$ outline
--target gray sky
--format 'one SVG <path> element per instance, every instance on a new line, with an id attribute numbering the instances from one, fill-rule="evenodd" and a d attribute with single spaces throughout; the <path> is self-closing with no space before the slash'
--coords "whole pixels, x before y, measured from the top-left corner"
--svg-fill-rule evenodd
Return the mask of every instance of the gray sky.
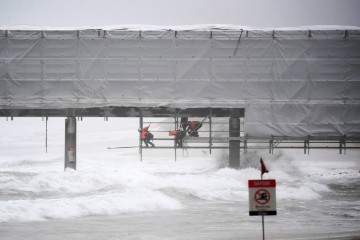
<path id="1" fill-rule="evenodd" d="M 229 24 L 264 28 L 293 27 L 315 25 L 337 25 L 360 26 L 360 0 L 220 0 L 127 0 L 6 0 L 0 0 L 0 27 L 8 26 L 23 25 L 58 27 L 73 27 L 136 24 L 157 25 L 181 25 L 204 24 Z"/>

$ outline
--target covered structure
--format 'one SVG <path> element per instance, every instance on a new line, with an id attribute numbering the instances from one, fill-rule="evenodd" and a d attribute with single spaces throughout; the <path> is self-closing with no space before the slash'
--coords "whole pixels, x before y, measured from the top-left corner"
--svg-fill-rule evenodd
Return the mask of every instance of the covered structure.
<path id="1" fill-rule="evenodd" d="M 41 30 L 0 30 L 0 116 L 8 117 L 25 116 L 65 116 L 69 117 L 90 116 L 138 116 L 142 109 L 171 109 L 170 113 L 182 109 L 219 109 L 232 109 L 243 114 L 228 117 L 244 117 L 244 135 L 239 140 L 245 149 L 250 140 L 268 142 L 270 149 L 285 141 L 302 141 L 306 150 L 312 140 L 337 142 L 342 149 L 346 142 L 357 142 L 360 138 L 360 28 L 346 27 L 274 29 L 222 28 L 213 27 L 202 29 L 147 29 L 127 29 Z"/>

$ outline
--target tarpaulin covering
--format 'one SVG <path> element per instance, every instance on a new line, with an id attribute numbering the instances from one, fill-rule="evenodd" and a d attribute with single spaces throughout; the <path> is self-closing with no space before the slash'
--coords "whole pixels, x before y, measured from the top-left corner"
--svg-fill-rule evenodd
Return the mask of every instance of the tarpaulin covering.
<path id="1" fill-rule="evenodd" d="M 115 106 L 152 107 L 162 106 L 183 108 L 206 107 L 245 108 L 245 133 L 257 137 L 272 136 L 360 136 L 360 29 L 355 27 L 348 29 L 327 29 L 315 30 L 294 29 L 282 30 L 254 29 L 222 29 L 136 30 L 42 30 L 0 30 L 0 109 L 40 109 L 81 108 Z"/>

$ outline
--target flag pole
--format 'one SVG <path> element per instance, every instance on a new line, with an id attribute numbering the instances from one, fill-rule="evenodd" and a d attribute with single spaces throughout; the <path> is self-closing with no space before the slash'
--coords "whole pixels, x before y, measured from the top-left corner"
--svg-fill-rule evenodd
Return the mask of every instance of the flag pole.
<path id="1" fill-rule="evenodd" d="M 265 168 L 264 165 L 262 158 L 261 159 L 260 161 L 261 165 L 261 180 L 263 180 L 263 173 L 266 172 L 267 172 L 266 166 Z M 265 240 L 265 233 L 264 218 L 264 214 L 262 211 L 262 230 L 263 240 Z"/>
<path id="2" fill-rule="evenodd" d="M 264 219 L 264 213 L 262 213 L 262 228 L 263 240 L 265 240 L 265 232 Z"/>

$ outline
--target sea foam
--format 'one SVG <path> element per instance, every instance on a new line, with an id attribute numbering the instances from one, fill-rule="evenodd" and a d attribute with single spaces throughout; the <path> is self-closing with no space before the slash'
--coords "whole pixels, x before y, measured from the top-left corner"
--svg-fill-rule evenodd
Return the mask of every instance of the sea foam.
<path id="1" fill-rule="evenodd" d="M 21 200 L 3 201 L 0 206 L 0 221 L 4 222 L 13 221 L 37 221 L 52 218 L 69 218 L 94 215 L 110 215 L 134 212 L 150 211 L 169 210 L 178 210 L 182 208 L 182 205 L 176 200 L 162 193 L 145 189 L 131 190 L 129 189 L 121 192 L 117 191 L 112 191 L 101 194 L 52 199 L 52 198 L 47 199 Z"/>

